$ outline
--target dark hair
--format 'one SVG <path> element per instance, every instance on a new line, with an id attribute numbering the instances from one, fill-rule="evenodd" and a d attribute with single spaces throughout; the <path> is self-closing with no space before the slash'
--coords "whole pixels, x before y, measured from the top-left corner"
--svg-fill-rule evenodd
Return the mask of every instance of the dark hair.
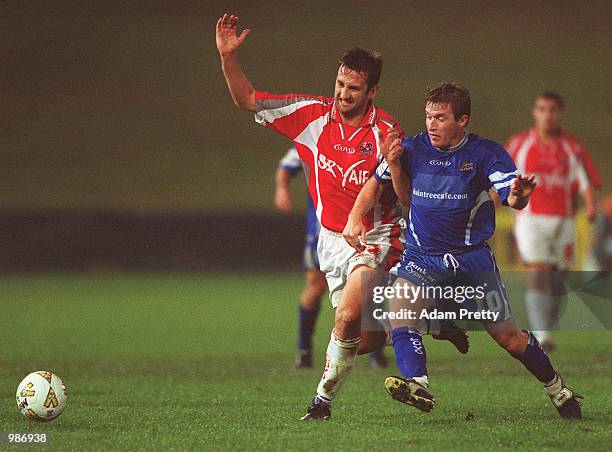
<path id="1" fill-rule="evenodd" d="M 436 105 L 449 105 L 452 109 L 455 120 L 457 120 L 464 115 L 470 116 L 471 112 L 471 103 L 470 94 L 467 88 L 458 83 L 452 82 L 445 82 L 439 86 L 428 91 L 426 95 L 426 104 L 428 103 Z"/>
<path id="2" fill-rule="evenodd" d="M 354 71 L 365 75 L 368 89 L 369 89 L 379 83 L 381 73 L 383 64 L 382 56 L 379 52 L 366 50 L 358 47 L 354 47 L 344 51 L 338 63 L 338 68 L 344 66 Z"/>
<path id="3" fill-rule="evenodd" d="M 564 109 L 564 101 L 562 97 L 558 92 L 552 91 L 546 91 L 536 97 L 536 101 L 538 99 L 542 99 L 551 100 L 555 101 L 560 109 Z"/>

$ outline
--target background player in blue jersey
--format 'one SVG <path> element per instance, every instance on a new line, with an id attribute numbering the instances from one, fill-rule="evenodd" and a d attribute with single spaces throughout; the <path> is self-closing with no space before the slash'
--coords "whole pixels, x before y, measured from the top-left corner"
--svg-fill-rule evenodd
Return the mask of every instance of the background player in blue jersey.
<path id="1" fill-rule="evenodd" d="M 493 234 L 495 227 L 495 212 L 489 193 L 491 187 L 496 191 L 502 204 L 520 210 L 526 206 L 535 187 L 534 177 L 521 176 L 502 145 L 466 132 L 471 112 L 470 92 L 459 84 L 445 83 L 429 92 L 426 99 L 426 132 L 401 140 L 391 135 L 384 143 L 385 160 L 357 198 L 343 234 L 351 245 L 359 249 L 363 230 L 361 219 L 381 191 L 384 184 L 392 182 L 396 191 L 411 193 L 406 250 L 394 271 L 397 275 L 393 288 L 412 287 L 450 287 L 453 291 L 470 283 L 473 290 L 480 286 L 484 296 L 473 298 L 472 310 L 480 308 L 486 315 L 483 325 L 496 342 L 524 365 L 544 386 L 554 406 L 563 418 L 581 418 L 580 397 L 568 389 L 532 333 L 518 328 L 511 316 L 506 293 L 493 254 L 486 242 Z M 425 411 L 433 409 L 435 401 L 429 390 L 426 354 L 421 335 L 419 315 L 431 305 L 422 295 L 400 298 L 400 290 L 389 301 L 389 310 L 395 313 L 407 308 L 415 313 L 415 318 L 390 319 L 397 364 L 404 377 L 387 377 L 385 385 L 392 398 Z"/>
<path id="2" fill-rule="evenodd" d="M 310 196 L 308 196 L 308 206 L 306 214 L 305 237 L 303 264 L 305 271 L 305 286 L 300 296 L 299 307 L 299 318 L 297 352 L 295 363 L 296 368 L 312 367 L 312 338 L 317 317 L 320 309 L 321 299 L 327 287 L 325 275 L 319 268 L 319 263 L 317 253 L 317 245 L 320 226 Z M 274 203 L 278 210 L 287 213 L 292 209 L 292 200 L 290 186 L 291 179 L 302 170 L 301 161 L 296 149 L 292 146 L 280 161 L 275 176 L 275 192 Z"/>
<path id="3" fill-rule="evenodd" d="M 320 271 L 317 248 L 320 227 L 311 197 L 307 195 L 308 204 L 305 219 L 305 240 L 303 258 L 303 266 L 305 270 L 305 284 L 299 300 L 299 317 L 297 351 L 295 362 L 295 368 L 306 368 L 313 367 L 312 358 L 312 338 L 320 308 L 321 300 L 327 286 L 325 273 Z M 295 147 L 291 146 L 279 163 L 275 176 L 275 191 L 274 202 L 277 209 L 282 212 L 287 213 L 291 211 L 292 201 L 290 182 L 302 169 L 301 160 Z M 387 367 L 387 360 L 382 349 L 369 353 L 369 362 L 372 367 L 382 368 Z"/>

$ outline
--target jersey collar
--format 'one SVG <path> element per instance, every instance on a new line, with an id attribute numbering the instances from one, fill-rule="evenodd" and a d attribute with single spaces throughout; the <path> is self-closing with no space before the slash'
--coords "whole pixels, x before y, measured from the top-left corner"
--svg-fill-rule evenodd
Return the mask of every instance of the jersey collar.
<path id="1" fill-rule="evenodd" d="M 370 126 L 374 126 L 376 121 L 376 116 L 377 112 L 373 102 L 370 102 L 369 108 L 358 126 L 358 128 Z M 335 100 L 332 100 L 331 119 L 334 122 L 338 123 L 342 123 L 342 120 L 337 110 Z"/>
<path id="2" fill-rule="evenodd" d="M 459 143 L 454 146 L 450 147 L 447 149 L 441 149 L 432 145 L 433 148 L 438 151 L 446 154 L 454 152 L 460 149 L 467 143 L 469 135 L 468 131 L 466 130 L 464 134 L 464 136 Z M 431 145 L 431 139 L 430 141 L 429 136 L 426 131 L 427 136 L 430 143 Z"/>
<path id="3" fill-rule="evenodd" d="M 537 130 L 534 126 L 529 131 L 532 138 L 536 143 L 543 144 L 543 143 Z M 555 138 L 554 136 L 553 142 L 557 142 L 564 134 L 564 133 L 563 129 L 559 129 L 559 133 Z"/>

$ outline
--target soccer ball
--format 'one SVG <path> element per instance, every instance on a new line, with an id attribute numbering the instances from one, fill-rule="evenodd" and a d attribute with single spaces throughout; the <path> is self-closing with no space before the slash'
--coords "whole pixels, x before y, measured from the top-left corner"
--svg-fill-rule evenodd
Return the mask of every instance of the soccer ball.
<path id="1" fill-rule="evenodd" d="M 66 406 L 67 400 L 67 388 L 58 376 L 48 371 L 37 371 L 31 373 L 24 378 L 17 388 L 16 396 L 17 406 L 24 415 L 33 421 L 44 422 L 50 421 L 56 418 L 62 413 Z"/>

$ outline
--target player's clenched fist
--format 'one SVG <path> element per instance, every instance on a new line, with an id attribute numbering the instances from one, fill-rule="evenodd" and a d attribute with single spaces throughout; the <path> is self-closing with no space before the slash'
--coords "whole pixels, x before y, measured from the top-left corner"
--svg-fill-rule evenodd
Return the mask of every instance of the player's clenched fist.
<path id="1" fill-rule="evenodd" d="M 251 30 L 246 28 L 239 36 L 237 32 L 238 16 L 232 15 L 226 13 L 217 21 L 216 30 L 216 42 L 218 50 L 222 56 L 235 53 Z"/>
<path id="2" fill-rule="evenodd" d="M 400 139 L 399 134 L 396 128 L 392 126 L 385 140 L 382 133 L 379 129 L 379 139 L 382 144 L 381 147 L 381 152 L 385 159 L 389 165 L 399 164 L 401 155 L 402 155 L 404 149 Z"/>
<path id="3" fill-rule="evenodd" d="M 343 237 L 347 243 L 357 251 L 361 252 L 365 250 L 365 228 L 361 220 L 362 219 L 357 220 L 351 215 L 349 215 L 347 222 L 343 231 Z"/>

